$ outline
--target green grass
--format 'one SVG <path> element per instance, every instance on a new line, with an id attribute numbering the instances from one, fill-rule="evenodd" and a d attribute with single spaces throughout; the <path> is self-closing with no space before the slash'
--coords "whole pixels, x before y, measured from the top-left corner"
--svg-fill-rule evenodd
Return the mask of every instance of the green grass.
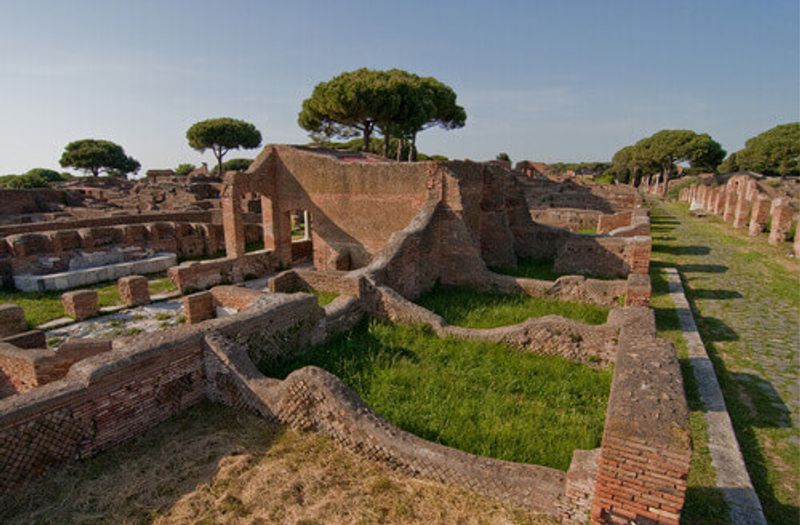
<path id="1" fill-rule="evenodd" d="M 796 397 L 789 388 L 797 382 L 798 366 L 796 341 L 798 312 L 800 305 L 797 261 L 787 257 L 788 245 L 777 247 L 768 244 L 764 235 L 754 238 L 711 215 L 699 219 L 689 216 L 687 205 L 659 203 L 652 207 L 653 239 L 653 267 L 674 266 L 680 270 L 699 331 L 715 369 L 747 468 L 769 523 L 798 523 L 800 516 L 800 450 L 797 443 L 800 434 L 781 405 L 785 403 L 794 419 L 799 412 Z M 703 508 L 713 493 L 705 485 L 694 482 L 704 473 L 696 473 L 694 462 L 687 499 L 687 515 L 699 516 L 691 523 L 711 523 L 722 522 L 715 513 Z M 692 403 L 692 383 L 686 380 L 687 398 Z M 726 294 L 732 292 L 741 295 L 740 300 Z"/>
<path id="2" fill-rule="evenodd" d="M 436 337 L 428 328 L 387 325 L 374 322 L 361 326 L 329 343 L 314 348 L 304 355 L 287 362 L 259 363 L 262 372 L 271 377 L 284 377 L 291 371 L 306 365 L 316 365 L 338 376 L 353 389 L 374 409 L 392 423 L 423 438 L 472 453 L 506 460 L 544 465 L 567 470 L 574 450 L 595 448 L 600 444 L 611 378 L 611 369 L 596 369 L 561 358 L 518 351 L 501 344 Z"/>
<path id="3" fill-rule="evenodd" d="M 320 307 L 324 307 L 329 304 L 341 294 L 334 292 L 326 292 L 313 289 L 309 291 L 317 298 Z"/>
<path id="4" fill-rule="evenodd" d="M 532 317 L 542 317 L 548 315 L 558 315 L 589 324 L 602 324 L 606 322 L 609 309 L 598 305 L 560 301 L 555 299 L 517 295 L 489 294 L 463 288 L 438 286 L 418 299 L 417 303 L 443 317 L 449 324 L 470 328 L 489 328 L 512 325 L 522 322 Z"/>
<path id="5" fill-rule="evenodd" d="M 149 290 L 151 295 L 166 293 L 177 291 L 177 289 L 170 279 L 165 277 L 161 277 L 149 281 Z"/>
<path id="6" fill-rule="evenodd" d="M 30 328 L 34 328 L 41 324 L 65 316 L 61 301 L 61 295 L 65 292 L 39 292 L 33 293 L 14 290 L 0 289 L 0 303 L 11 303 L 21 306 L 24 311 Z M 121 303 L 116 281 L 101 283 L 86 287 L 86 289 L 95 289 L 98 293 L 98 303 L 100 307 L 115 306 Z M 151 275 L 156 278 L 149 281 L 150 295 L 177 290 L 170 280 L 160 273 Z"/>
<path id="7" fill-rule="evenodd" d="M 597 228 L 595 227 L 588 227 L 584 228 L 581 228 L 576 231 L 576 233 L 583 234 L 593 234 L 591 235 L 597 234 Z"/>
<path id="8" fill-rule="evenodd" d="M 652 268 L 651 273 L 652 290 L 651 307 L 654 309 L 658 336 L 667 339 L 675 345 L 680 363 L 689 409 L 689 422 L 692 441 L 692 455 L 685 503 L 682 513 L 682 523 L 686 525 L 724 525 L 729 523 L 729 510 L 721 492 L 716 489 L 716 472 L 712 464 L 708 444 L 707 426 L 704 405 L 701 400 L 688 355 L 688 349 L 680 328 L 680 322 L 674 304 L 668 294 L 668 284 L 660 268 Z"/>

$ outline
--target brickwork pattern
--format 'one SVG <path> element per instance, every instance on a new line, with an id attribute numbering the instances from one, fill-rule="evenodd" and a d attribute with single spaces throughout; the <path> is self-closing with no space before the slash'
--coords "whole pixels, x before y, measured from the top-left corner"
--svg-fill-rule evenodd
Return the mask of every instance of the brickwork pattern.
<path id="1" fill-rule="evenodd" d="M 593 523 L 650 523 L 678 525 L 685 494 L 691 455 L 687 407 L 680 368 L 674 348 L 670 343 L 655 338 L 655 322 L 651 309 L 632 309 L 633 314 L 622 327 L 599 462 L 595 496 L 591 516 Z"/>

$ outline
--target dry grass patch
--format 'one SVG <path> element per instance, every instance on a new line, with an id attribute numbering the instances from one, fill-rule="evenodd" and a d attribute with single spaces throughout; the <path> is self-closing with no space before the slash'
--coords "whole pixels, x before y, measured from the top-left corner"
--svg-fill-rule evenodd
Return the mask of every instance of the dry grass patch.
<path id="1" fill-rule="evenodd" d="M 454 487 L 409 478 L 336 447 L 331 440 L 317 435 L 287 430 L 251 415 L 205 403 L 166 422 L 144 436 L 87 460 L 64 467 L 29 485 L 13 498 L 0 499 L 0 522 L 7 524 L 69 523 L 158 524 L 358 524 L 362 523 L 421 524 L 554 524 L 554 520 L 536 516 Z"/>

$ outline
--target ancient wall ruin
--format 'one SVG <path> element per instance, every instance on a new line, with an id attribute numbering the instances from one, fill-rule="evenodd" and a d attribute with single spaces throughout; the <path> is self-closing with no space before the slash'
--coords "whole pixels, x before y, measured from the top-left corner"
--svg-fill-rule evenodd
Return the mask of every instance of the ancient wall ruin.
<path id="1" fill-rule="evenodd" d="M 746 230 L 749 236 L 758 236 L 764 233 L 769 226 L 768 243 L 775 245 L 781 245 L 789 240 L 792 233 L 797 227 L 800 202 L 790 194 L 779 193 L 758 179 L 748 174 L 740 174 L 728 177 L 724 184 L 716 186 L 703 183 L 692 184 L 681 189 L 678 195 L 678 201 L 688 203 L 691 210 L 717 215 L 734 228 Z M 793 250 L 795 256 L 800 256 L 800 243 L 795 235 Z"/>

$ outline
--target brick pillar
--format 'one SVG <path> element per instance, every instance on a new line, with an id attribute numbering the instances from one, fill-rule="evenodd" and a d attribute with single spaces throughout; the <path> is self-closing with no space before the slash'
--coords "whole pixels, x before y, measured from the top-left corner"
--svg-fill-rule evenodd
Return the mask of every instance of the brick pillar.
<path id="1" fill-rule="evenodd" d="M 291 219 L 289 211 L 281 211 L 277 205 L 270 198 L 262 197 L 263 232 L 265 248 L 271 250 L 275 253 L 277 264 L 286 267 L 291 266 L 292 258 Z"/>
<path id="2" fill-rule="evenodd" d="M 726 191 L 726 196 L 723 217 L 724 222 L 732 222 L 734 217 L 735 207 L 737 196 L 735 189 L 733 187 L 729 186 Z"/>
<path id="3" fill-rule="evenodd" d="M 628 265 L 629 273 L 633 273 L 648 274 L 652 248 L 652 240 L 648 237 L 638 237 L 630 239 L 630 246 L 628 250 Z"/>
<path id="4" fill-rule="evenodd" d="M 230 258 L 240 257 L 245 254 L 245 225 L 239 205 L 239 193 L 235 188 L 232 182 L 227 182 L 223 191 L 222 204 L 223 225 L 225 242 L 226 255 Z"/>
<path id="5" fill-rule="evenodd" d="M 800 233 L 796 232 L 795 231 L 795 235 L 793 245 L 793 249 L 795 256 L 796 257 L 800 258 Z"/>
<path id="6" fill-rule="evenodd" d="M 627 279 L 627 288 L 625 298 L 625 306 L 649 306 L 652 292 L 649 275 L 641 273 L 630 273 Z"/>
<path id="7" fill-rule="evenodd" d="M 129 276 L 118 279 L 118 284 L 119 294 L 123 303 L 127 306 L 136 306 L 145 305 L 150 303 L 150 296 L 148 282 L 147 278 L 143 276 Z"/>
<path id="8" fill-rule="evenodd" d="M 715 197 L 713 213 L 718 216 L 723 214 L 724 210 L 724 206 L 726 201 L 726 191 L 724 187 L 718 187 L 715 192 Z"/>
<path id="9" fill-rule="evenodd" d="M 193 294 L 184 296 L 182 300 L 184 313 L 187 324 L 196 324 L 205 320 L 210 319 L 215 317 L 215 310 L 213 296 L 209 291 L 204 291 Z"/>
<path id="10" fill-rule="evenodd" d="M 750 209 L 750 202 L 746 197 L 746 191 L 740 191 L 737 196 L 737 200 L 734 212 L 733 227 L 736 228 L 742 228 L 749 223 L 748 222 Z"/>
<path id="11" fill-rule="evenodd" d="M 769 244 L 779 244 L 786 241 L 792 225 L 792 209 L 784 199 L 780 198 L 774 201 L 769 239 Z"/>
<path id="12" fill-rule="evenodd" d="M 96 290 L 79 290 L 68 292 L 62 294 L 62 304 L 66 315 L 76 320 L 82 320 L 97 315 L 99 310 L 98 305 L 98 296 Z"/>
<path id="13" fill-rule="evenodd" d="M 27 321 L 23 309 L 18 305 L 10 303 L 0 304 L 0 337 L 5 337 L 27 331 Z"/>
<path id="14" fill-rule="evenodd" d="M 771 203 L 771 199 L 765 195 L 758 195 L 755 200 L 752 210 L 748 233 L 751 236 L 757 236 L 764 232 L 769 218 L 769 214 Z"/>

